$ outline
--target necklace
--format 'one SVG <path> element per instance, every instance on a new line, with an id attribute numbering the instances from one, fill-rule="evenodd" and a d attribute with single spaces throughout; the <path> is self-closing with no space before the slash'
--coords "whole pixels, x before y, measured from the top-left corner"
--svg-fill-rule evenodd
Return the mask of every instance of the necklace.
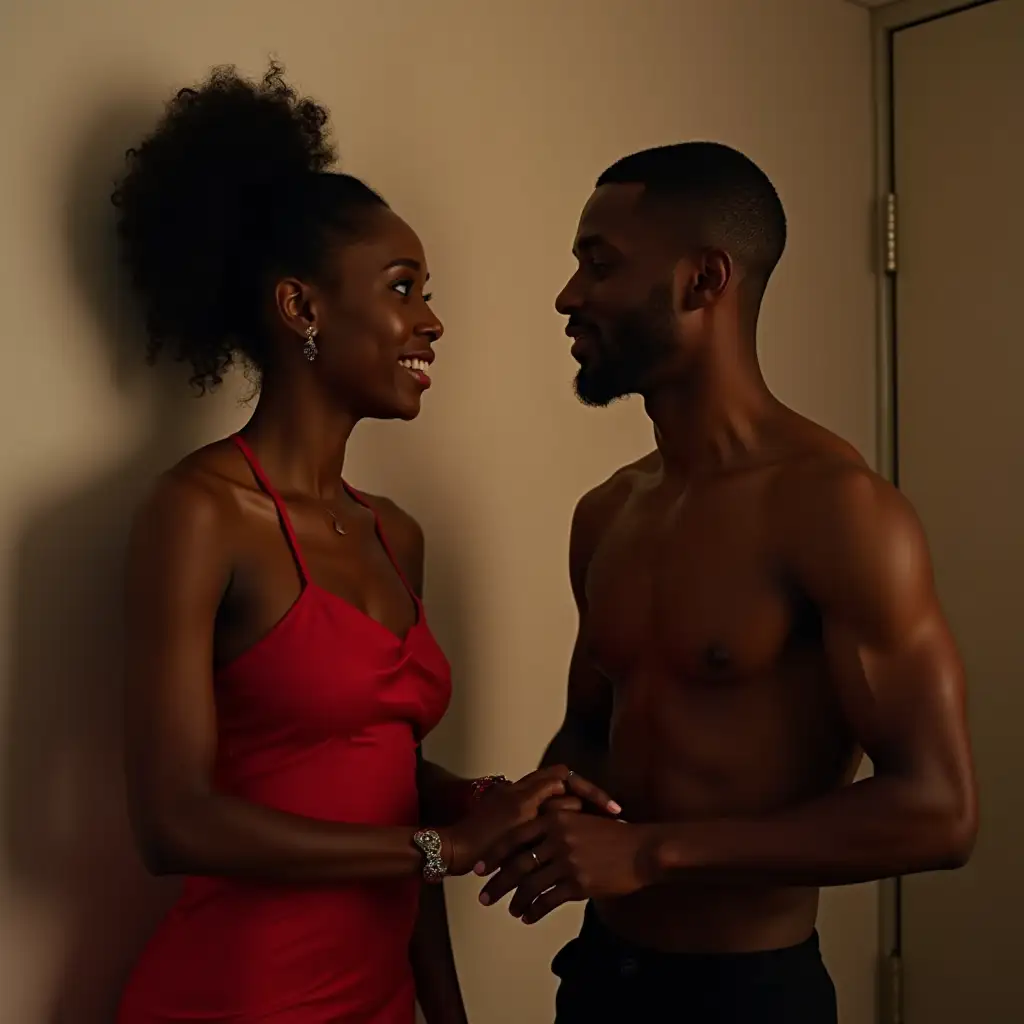
<path id="1" fill-rule="evenodd" d="M 343 536 L 347 536 L 347 532 L 343 526 L 342 526 L 333 510 L 325 507 L 325 510 L 332 520 L 335 532 Z"/>

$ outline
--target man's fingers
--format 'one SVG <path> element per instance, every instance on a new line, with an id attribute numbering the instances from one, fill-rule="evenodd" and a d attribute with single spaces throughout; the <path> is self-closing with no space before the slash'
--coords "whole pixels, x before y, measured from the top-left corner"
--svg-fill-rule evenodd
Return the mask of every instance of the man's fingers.
<path id="1" fill-rule="evenodd" d="M 536 867 L 526 875 L 514 893 L 509 906 L 509 911 L 512 916 L 519 918 L 524 914 L 541 894 L 554 887 L 562 880 L 564 873 L 562 865 L 557 862 L 543 864 L 543 858 L 537 855 L 542 867 Z"/>
<path id="2" fill-rule="evenodd" d="M 537 776 L 521 783 L 522 788 L 520 794 L 521 799 L 535 811 L 542 803 L 550 799 L 565 795 L 566 785 L 564 781 L 558 778 L 549 776 Z"/>
<path id="3" fill-rule="evenodd" d="M 537 874 L 538 870 L 547 866 L 547 857 L 542 847 L 537 847 L 519 853 L 503 864 L 500 869 L 483 888 L 479 898 L 482 905 L 491 905 L 498 902 L 508 893 L 525 885 L 530 886 L 536 883 L 530 880 Z M 536 889 L 533 896 L 539 895 L 544 889 Z"/>
<path id="4" fill-rule="evenodd" d="M 535 818 L 512 829 L 494 843 L 483 855 L 474 868 L 475 873 L 482 876 L 490 874 L 502 866 L 519 850 L 525 847 L 536 845 L 542 836 L 543 826 L 539 819 Z"/>
<path id="5" fill-rule="evenodd" d="M 565 783 L 567 790 L 597 807 L 613 815 L 619 815 L 622 810 L 621 806 L 615 801 L 602 789 L 588 780 L 571 771 Z"/>
<path id="6" fill-rule="evenodd" d="M 535 923 L 560 906 L 568 902 L 580 900 L 584 898 L 575 885 L 569 882 L 561 882 L 540 895 L 526 911 L 521 918 L 523 923 L 530 924 Z"/>
<path id="7" fill-rule="evenodd" d="M 525 878 L 529 868 L 525 871 L 520 867 L 507 864 L 500 869 L 488 882 L 481 891 L 478 901 L 486 907 L 497 902 L 509 892 L 517 888 Z"/>
<path id="8" fill-rule="evenodd" d="M 542 813 L 549 814 L 561 812 L 580 812 L 584 806 L 581 798 L 571 795 L 554 797 L 545 802 L 540 809 Z"/>

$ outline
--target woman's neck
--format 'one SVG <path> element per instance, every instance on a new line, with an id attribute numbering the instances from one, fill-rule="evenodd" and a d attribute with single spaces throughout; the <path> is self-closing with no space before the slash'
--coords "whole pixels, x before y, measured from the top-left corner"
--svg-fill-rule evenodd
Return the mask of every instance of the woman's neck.
<path id="1" fill-rule="evenodd" d="M 328 407 L 320 394 L 311 395 L 294 380 L 281 387 L 270 377 L 263 382 L 256 409 L 242 433 L 255 450 L 268 473 L 282 492 L 299 494 L 329 502 L 336 497 L 340 488 L 347 443 L 358 418 L 346 411 Z"/>

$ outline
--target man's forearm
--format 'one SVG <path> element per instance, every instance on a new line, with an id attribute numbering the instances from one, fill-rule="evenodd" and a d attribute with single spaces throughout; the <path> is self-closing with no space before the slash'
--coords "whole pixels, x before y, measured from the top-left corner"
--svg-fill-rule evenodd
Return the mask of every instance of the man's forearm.
<path id="1" fill-rule="evenodd" d="M 919 783 L 896 777 L 878 775 L 789 810 L 758 818 L 729 818 L 662 826 L 653 833 L 650 851 L 652 882 L 660 882 L 682 877 L 715 880 L 801 886 L 845 885 L 911 873 L 960 867 L 969 858 L 975 835 L 975 810 L 969 801 L 923 797 Z"/>
<path id="2" fill-rule="evenodd" d="M 466 1024 L 466 1016 L 452 948 L 443 885 L 423 885 L 419 913 L 410 949 L 410 960 L 415 980 L 417 1000 L 427 1024 Z"/>
<path id="3" fill-rule="evenodd" d="M 540 767 L 562 764 L 598 785 L 604 787 L 606 782 L 607 742 L 580 730 L 563 725 L 549 744 L 541 760 Z"/>

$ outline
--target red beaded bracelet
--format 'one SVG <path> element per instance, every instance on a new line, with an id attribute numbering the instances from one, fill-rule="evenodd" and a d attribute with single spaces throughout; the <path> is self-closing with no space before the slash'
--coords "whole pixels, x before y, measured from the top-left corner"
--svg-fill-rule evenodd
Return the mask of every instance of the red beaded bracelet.
<path id="1" fill-rule="evenodd" d="M 471 791 L 471 799 L 475 802 L 496 786 L 500 785 L 509 784 L 509 780 L 503 775 L 489 775 L 472 780 L 470 787 Z"/>

